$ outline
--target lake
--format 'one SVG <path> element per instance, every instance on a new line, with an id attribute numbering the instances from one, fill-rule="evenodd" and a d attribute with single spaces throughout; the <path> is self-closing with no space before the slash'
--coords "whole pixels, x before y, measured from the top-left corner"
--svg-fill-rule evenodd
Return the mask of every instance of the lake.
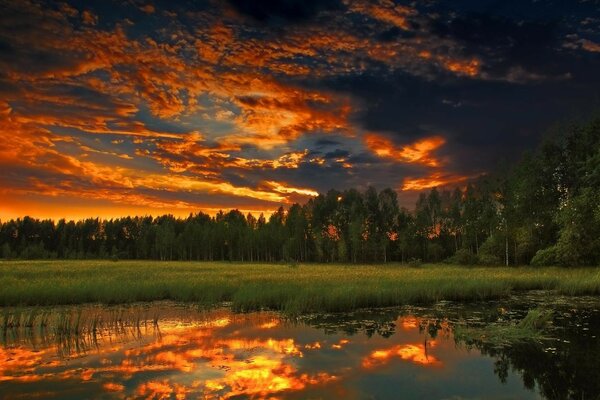
<path id="1" fill-rule="evenodd" d="M 107 307 L 95 305 L 40 309 L 0 309 L 0 399 L 57 398 L 66 399 L 95 398 L 99 399 L 140 398 L 160 399 L 207 398 L 333 399 L 600 399 L 600 299 L 592 297 L 550 297 L 545 293 L 532 293 L 501 300 L 467 305 L 443 301 L 432 306 L 366 310 L 340 314 L 315 314 L 292 318 L 273 312 L 233 313 L 226 307 L 206 311 L 190 305 L 163 302 Z M 511 324 L 523 317 L 529 309 L 540 306 L 553 310 L 552 324 L 545 339 L 538 341 L 525 341 L 504 345 L 457 341 L 454 336 L 454 326 L 485 326 L 491 324 Z"/>

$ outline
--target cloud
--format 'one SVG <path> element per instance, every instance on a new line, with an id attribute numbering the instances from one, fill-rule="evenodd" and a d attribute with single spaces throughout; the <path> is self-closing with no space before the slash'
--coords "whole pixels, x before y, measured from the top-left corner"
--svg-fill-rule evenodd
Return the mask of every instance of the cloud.
<path id="1" fill-rule="evenodd" d="M 142 6 L 139 9 L 145 13 L 149 14 L 153 14 L 156 10 L 153 4 L 147 4 Z"/>
<path id="2" fill-rule="evenodd" d="M 267 209 L 334 186 L 403 185 L 413 191 L 440 182 L 459 182 L 462 177 L 493 167 L 501 156 L 532 146 L 550 115 L 562 115 L 568 107 L 590 109 L 597 86 L 594 58 L 598 54 L 595 21 L 586 5 L 571 5 L 559 13 L 543 4 L 540 16 L 527 7 L 488 14 L 463 4 L 451 10 L 438 2 L 342 1 L 195 2 L 189 5 L 126 1 L 108 9 L 95 4 L 55 3 L 25 0 L 3 3 L 0 25 L 0 158 L 5 186 L 26 196 L 93 200 L 93 192 L 120 209 L 137 203 L 152 208 L 187 210 L 197 207 L 214 210 L 221 205 L 239 205 L 247 209 Z"/>
<path id="3" fill-rule="evenodd" d="M 408 177 L 403 180 L 401 190 L 406 191 L 419 191 L 436 187 L 440 187 L 461 184 L 471 177 L 458 175 L 437 171 L 439 172 L 434 172 L 427 176 L 418 178 Z"/>
<path id="4" fill-rule="evenodd" d="M 591 52 L 596 52 L 594 53 L 600 52 L 600 44 L 594 42 L 590 40 L 585 39 L 581 39 L 581 47 L 585 50 Z"/>
<path id="5" fill-rule="evenodd" d="M 98 23 L 98 16 L 88 10 L 84 10 L 81 14 L 81 18 L 83 23 L 87 25 L 97 25 Z"/>
<path id="6" fill-rule="evenodd" d="M 351 11 L 367 15 L 376 20 L 392 25 L 392 26 L 406 31 L 412 28 L 408 18 L 417 13 L 415 9 L 409 6 L 399 5 L 390 0 L 384 0 L 379 2 L 354 2 L 350 3 L 350 7 Z"/>
<path id="7" fill-rule="evenodd" d="M 364 136 L 366 146 L 378 156 L 382 158 L 387 158 L 398 162 L 419 164 L 424 166 L 433 167 L 439 167 L 443 163 L 433 155 L 433 152 L 445 144 L 446 140 L 440 136 L 433 136 L 422 139 L 410 144 L 400 147 L 395 146 L 391 140 L 381 135 L 371 133 Z"/>
<path id="8" fill-rule="evenodd" d="M 310 189 L 291 187 L 281 183 L 272 181 L 268 181 L 264 183 L 272 188 L 277 192 L 286 194 L 295 193 L 307 196 L 318 196 L 319 193 L 315 191 Z"/>
<path id="9" fill-rule="evenodd" d="M 248 16 L 257 21 L 271 23 L 291 23 L 305 21 L 315 16 L 320 12 L 325 11 L 338 10 L 342 8 L 342 3 L 337 0 L 267 0 L 259 1 L 237 0 L 230 0 L 228 1 L 240 14 Z"/>

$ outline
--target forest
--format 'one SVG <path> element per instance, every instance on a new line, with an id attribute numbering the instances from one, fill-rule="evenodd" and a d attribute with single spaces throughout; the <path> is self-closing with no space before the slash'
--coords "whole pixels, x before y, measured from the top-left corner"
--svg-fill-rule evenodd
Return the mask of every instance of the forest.
<path id="1" fill-rule="evenodd" d="M 282 206 L 269 217 L 244 215 L 238 210 L 222 211 L 213 217 L 201 212 L 185 218 L 176 218 L 171 215 L 71 221 L 40 220 L 27 217 L 0 222 L 0 257 L 7 259 L 134 259 L 272 262 L 340 262 L 363 263 L 399 262 L 417 264 L 421 262 L 447 262 L 455 264 L 506 265 L 551 265 L 572 266 L 600 264 L 600 117 L 583 124 L 572 124 L 548 135 L 539 147 L 508 168 L 483 175 L 462 187 L 451 190 L 434 188 L 420 195 L 413 210 L 399 207 L 396 192 L 388 188 L 378 192 L 373 186 L 363 190 L 331 190 L 302 204 L 294 204 L 285 210 Z"/>

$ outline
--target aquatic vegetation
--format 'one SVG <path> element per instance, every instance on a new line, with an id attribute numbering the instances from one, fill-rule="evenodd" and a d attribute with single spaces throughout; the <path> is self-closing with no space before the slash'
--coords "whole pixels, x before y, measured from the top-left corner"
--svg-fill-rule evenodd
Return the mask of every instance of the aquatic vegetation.
<path id="1" fill-rule="evenodd" d="M 523 319 L 517 322 L 503 321 L 487 324 L 484 326 L 466 326 L 461 324 L 457 324 L 454 330 L 454 337 L 458 343 L 464 343 L 470 346 L 476 343 L 500 346 L 509 346 L 521 341 L 538 341 L 546 338 L 546 329 L 552 320 L 553 311 L 542 308 L 530 309 Z"/>
<path id="2" fill-rule="evenodd" d="M 520 321 L 517 325 L 520 329 L 534 331 L 541 331 L 551 322 L 553 314 L 552 310 L 548 310 L 541 308 L 536 308 L 529 311 L 523 320 Z"/>

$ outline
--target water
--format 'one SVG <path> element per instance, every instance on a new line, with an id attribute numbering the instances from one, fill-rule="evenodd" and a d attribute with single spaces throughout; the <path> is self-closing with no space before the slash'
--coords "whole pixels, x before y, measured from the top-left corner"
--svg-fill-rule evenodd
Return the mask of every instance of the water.
<path id="1" fill-rule="evenodd" d="M 593 298 L 555 298 L 550 303 L 544 295 L 530 295 L 466 306 L 452 303 L 440 303 L 427 308 L 411 307 L 361 311 L 353 313 L 312 315 L 292 320 L 271 312 L 234 314 L 225 308 L 205 312 L 189 306 L 166 303 L 106 308 L 91 306 L 54 310 L 37 320 L 47 319 L 46 327 L 4 327 L 0 347 L 0 399 L 42 398 L 81 399 L 141 398 L 162 399 L 189 398 L 396 399 L 600 399 L 600 341 L 597 336 L 600 325 L 600 300 Z M 483 325 L 494 323 L 510 323 L 541 303 L 555 311 L 549 338 L 539 342 L 525 342 L 504 346 L 457 343 L 452 335 L 455 324 Z"/>

